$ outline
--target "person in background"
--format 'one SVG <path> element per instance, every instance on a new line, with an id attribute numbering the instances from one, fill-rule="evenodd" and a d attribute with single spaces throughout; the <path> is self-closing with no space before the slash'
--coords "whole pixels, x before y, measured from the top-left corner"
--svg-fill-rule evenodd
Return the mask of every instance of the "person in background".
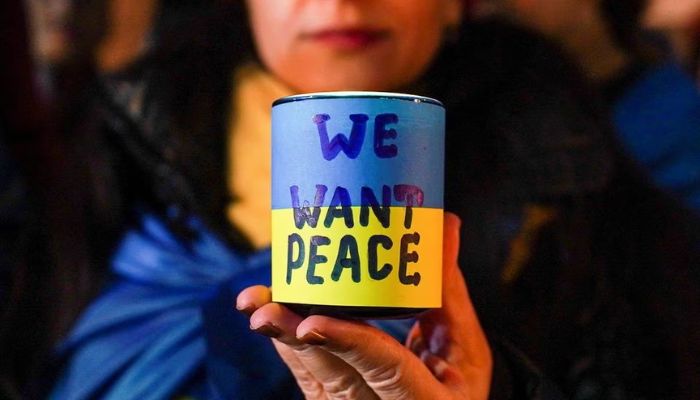
<path id="1" fill-rule="evenodd" d="M 354 366 L 329 357 L 335 343 L 349 343 L 347 334 L 358 333 L 368 347 L 358 348 L 357 356 L 376 355 L 371 364 L 386 366 L 387 376 L 400 377 L 390 389 L 395 396 L 424 393 L 499 398 L 554 398 L 560 391 L 573 398 L 638 397 L 697 397 L 698 311 L 697 278 L 689 266 L 697 265 L 697 225 L 691 216 L 648 187 L 613 148 L 606 121 L 586 95 L 588 89 L 565 59 L 539 36 L 500 20 L 461 24 L 461 4 L 454 0 L 406 1 L 254 0 L 234 2 L 164 0 L 160 3 L 146 53 L 121 80 L 131 90 L 114 92 L 108 81 L 96 79 L 73 142 L 84 168 L 75 177 L 75 187 L 88 192 L 86 235 L 69 237 L 106 256 L 91 258 L 89 286 L 98 293 L 77 317 L 71 309 L 58 309 L 61 317 L 75 322 L 56 349 L 57 361 L 48 367 L 47 391 L 52 398 L 287 398 L 301 395 L 284 361 L 302 384 L 310 372 L 326 394 L 357 387 L 370 395 L 391 396 Z M 269 105 L 273 99 L 296 92 L 340 89 L 408 91 L 441 99 L 448 109 L 445 207 L 462 219 L 461 227 L 452 216 L 446 220 L 446 293 L 445 310 L 423 316 L 411 336 L 411 352 L 376 328 L 318 318 L 282 324 L 278 317 L 297 318 L 265 297 L 269 278 L 269 152 Z M 340 49 L 290 33 L 328 23 L 346 36 Z M 306 354 L 295 341 L 297 327 L 314 327 L 330 341 L 316 340 Z M 251 320 L 231 309 L 237 294 L 247 288 L 240 307 L 252 313 Z M 260 333 L 275 336 L 283 361 L 267 338 L 250 332 L 251 324 Z M 349 328 L 345 333 L 325 330 L 323 321 Z M 269 321 L 285 331 L 259 329 Z M 456 266 L 470 282 L 469 296 Z M 59 292 L 54 303 L 75 293 Z M 450 333 L 433 343 L 433 334 Z M 341 369 L 328 368 L 332 359 Z"/>
<path id="2" fill-rule="evenodd" d="M 105 222 L 83 214 L 86 199 L 91 196 L 80 183 L 85 171 L 99 166 L 76 154 L 87 155 L 91 136 L 75 133 L 92 129 L 86 116 L 90 114 L 88 89 L 99 75 L 115 73 L 137 59 L 144 46 L 151 2 L 133 1 L 10 0 L 2 3 L 2 53 L 1 85 L 4 96 L 0 113 L 0 355 L 0 398 L 37 398 L 44 389 L 41 376 L 51 358 L 50 351 L 66 332 L 74 316 L 94 294 L 88 290 L 99 285 L 100 269 L 91 270 L 88 265 L 97 263 L 109 250 L 89 243 L 84 235 L 89 224 L 92 233 L 109 234 L 108 229 L 96 228 Z"/>
<path id="3" fill-rule="evenodd" d="M 52 81 L 51 72 L 62 68 L 74 66 L 77 62 L 90 64 L 100 73 L 116 72 L 134 62 L 143 54 L 147 46 L 147 36 L 150 31 L 157 4 L 156 0 L 141 1 L 127 0 L 92 1 L 78 2 L 71 0 L 24 0 L 29 17 L 30 45 L 34 62 L 42 74 L 50 76 L 40 76 L 50 85 Z"/>
<path id="4" fill-rule="evenodd" d="M 132 64 L 136 63 L 148 50 L 150 33 L 153 27 L 153 23 L 158 6 L 158 0 L 137 1 L 133 0 L 110 0 L 106 2 L 108 23 L 105 34 L 95 48 L 94 56 L 97 70 L 102 74 L 117 73 Z"/>
<path id="5" fill-rule="evenodd" d="M 90 76 L 93 63 L 92 56 L 95 47 L 104 34 L 106 17 L 104 1 L 92 1 L 78 2 L 71 0 L 46 1 L 42 0 L 24 0 L 27 17 L 29 48 L 32 59 L 36 84 L 40 98 L 46 107 L 58 107 L 68 102 L 66 98 L 56 98 L 57 95 L 65 95 L 67 91 L 80 91 L 75 81 Z M 57 83 L 69 85 L 66 89 L 54 87 Z M 63 110 L 50 111 L 61 115 Z M 64 76 L 69 74 L 79 77 Z"/>
<path id="6" fill-rule="evenodd" d="M 692 31 L 691 21 L 697 21 L 700 3 L 695 0 L 676 2 L 633 0 L 496 0 L 494 8 L 512 16 L 523 24 L 533 28 L 559 43 L 580 66 L 592 82 L 598 85 L 605 97 L 621 143 L 655 184 L 688 206 L 700 212 L 700 103 L 700 93 L 693 79 L 675 59 L 656 48 L 643 31 L 644 27 L 661 28 L 665 26 L 670 33 L 673 46 L 681 60 L 694 68 L 688 37 Z"/>
<path id="7" fill-rule="evenodd" d="M 40 307 L 51 295 L 44 284 L 50 275 L 48 256 L 47 225 L 51 224 L 38 198 L 47 194 L 48 188 L 37 172 L 49 164 L 50 155 L 47 138 L 46 120 L 33 79 L 33 65 L 28 44 L 28 29 L 22 2 L 13 0 L 0 3 L 0 57 L 3 61 L 0 67 L 0 93 L 4 94 L 0 107 L 0 355 L 0 399 L 20 399 L 23 386 L 33 380 L 40 360 L 37 354 L 47 352 L 51 346 L 47 331 L 51 312 Z"/>
<path id="8" fill-rule="evenodd" d="M 700 0 L 649 0 L 649 4 L 642 18 L 642 25 L 647 29 L 661 33 L 668 41 L 676 59 L 687 71 L 695 77 L 700 85 Z"/>

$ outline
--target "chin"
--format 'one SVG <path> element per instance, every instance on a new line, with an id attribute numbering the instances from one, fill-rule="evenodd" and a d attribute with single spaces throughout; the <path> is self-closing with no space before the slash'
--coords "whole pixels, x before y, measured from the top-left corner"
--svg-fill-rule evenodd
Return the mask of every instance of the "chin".
<path id="1" fill-rule="evenodd" d="M 297 76 L 288 82 L 290 86 L 303 93 L 337 91 L 395 91 L 399 85 L 395 85 L 391 78 L 387 76 L 380 76 L 370 73 L 360 75 L 356 74 L 337 76 L 319 73 L 308 77 L 308 79 L 299 79 L 303 77 Z"/>

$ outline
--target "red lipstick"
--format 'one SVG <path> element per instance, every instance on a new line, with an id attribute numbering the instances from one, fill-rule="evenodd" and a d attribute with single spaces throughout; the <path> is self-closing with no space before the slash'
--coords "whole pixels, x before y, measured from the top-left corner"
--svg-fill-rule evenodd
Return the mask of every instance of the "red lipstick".
<path id="1" fill-rule="evenodd" d="M 384 40 L 388 35 L 387 31 L 380 30 L 357 28 L 340 28 L 336 29 L 324 29 L 304 34 L 303 38 L 314 42 L 340 50 L 351 51 L 362 50 L 378 43 Z"/>

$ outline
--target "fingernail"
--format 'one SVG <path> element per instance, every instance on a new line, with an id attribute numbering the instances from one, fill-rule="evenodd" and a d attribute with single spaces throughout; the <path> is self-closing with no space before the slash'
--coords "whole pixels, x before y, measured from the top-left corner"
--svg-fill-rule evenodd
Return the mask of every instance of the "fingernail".
<path id="1" fill-rule="evenodd" d="M 242 308 L 236 307 L 238 311 L 247 316 L 248 317 L 250 317 L 255 310 L 255 306 L 251 304 L 249 305 L 243 306 Z"/>
<path id="2" fill-rule="evenodd" d="M 277 327 L 272 325 L 266 324 L 264 324 L 259 327 L 255 328 L 254 329 L 251 325 L 251 329 L 255 332 L 271 338 L 275 338 L 279 337 L 282 333 L 282 331 Z"/>
<path id="3" fill-rule="evenodd" d="M 298 339 L 302 342 L 306 344 L 315 345 L 326 345 L 328 338 L 314 330 L 311 330 Z"/>

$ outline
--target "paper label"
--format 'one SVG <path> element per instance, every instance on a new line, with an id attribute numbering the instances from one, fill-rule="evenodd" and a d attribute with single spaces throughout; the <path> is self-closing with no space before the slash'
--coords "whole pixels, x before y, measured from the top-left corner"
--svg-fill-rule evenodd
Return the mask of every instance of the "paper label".
<path id="1" fill-rule="evenodd" d="M 322 207 L 319 213 L 320 219 L 314 228 L 306 224 L 300 230 L 295 226 L 294 209 L 273 210 L 272 286 L 273 290 L 273 301 L 295 303 L 349 306 L 369 306 L 426 308 L 441 307 L 443 209 L 413 208 L 410 226 L 405 228 L 406 208 L 392 206 L 387 213 L 391 222 L 387 228 L 366 207 L 364 212 L 369 215 L 366 225 L 360 224 L 362 207 L 351 207 L 353 229 L 346 228 L 344 217 L 331 217 L 331 227 L 324 226 L 330 208 Z"/>
<path id="2" fill-rule="evenodd" d="M 272 109 L 272 301 L 322 305 L 423 308 L 441 307 L 444 148 L 444 107 L 415 100 L 362 97 L 351 98 L 313 98 L 276 104 Z"/>

